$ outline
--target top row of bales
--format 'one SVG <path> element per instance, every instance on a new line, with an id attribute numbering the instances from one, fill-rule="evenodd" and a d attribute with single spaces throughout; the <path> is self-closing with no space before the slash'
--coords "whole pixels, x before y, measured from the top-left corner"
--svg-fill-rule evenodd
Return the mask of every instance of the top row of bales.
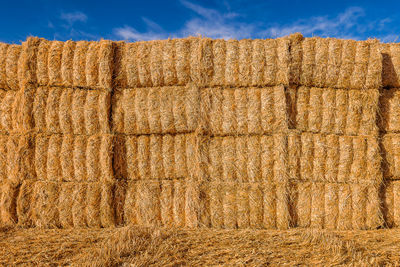
<path id="1" fill-rule="evenodd" d="M 274 39 L 213 40 L 208 38 L 195 37 L 131 43 L 106 41 L 92 42 L 84 41 L 72 42 L 50 41 L 33 37 L 28 38 L 21 46 L 0 43 L 0 89 L 17 90 L 27 84 L 46 86 L 61 86 L 108 90 L 115 88 L 128 88 L 185 85 L 192 81 L 200 86 L 226 86 L 230 87 L 251 86 L 301 85 L 325 88 L 362 89 L 400 86 L 400 44 L 382 44 L 375 40 L 359 41 L 328 38 L 304 38 L 299 33 L 282 38 Z"/>

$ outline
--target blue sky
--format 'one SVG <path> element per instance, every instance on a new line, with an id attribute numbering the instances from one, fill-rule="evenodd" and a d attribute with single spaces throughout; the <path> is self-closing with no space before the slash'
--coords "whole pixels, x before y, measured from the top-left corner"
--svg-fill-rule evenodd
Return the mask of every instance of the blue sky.
<path id="1" fill-rule="evenodd" d="M 183 37 L 191 35 L 200 35 L 215 38 L 235 39 L 252 38 L 272 38 L 286 35 L 295 32 L 300 32 L 306 36 L 316 36 L 359 39 L 377 38 L 385 42 L 400 41 L 400 1 L 294 1 L 282 0 L 278 1 L 240 0 L 225 1 L 205 0 L 160 0 L 156 1 L 148 0 L 137 1 L 117 0 L 100 1 L 69 0 L 62 1 L 52 0 L 21 0 L 17 1 L 2 1 L 0 13 L 0 42 L 19 43 L 32 35 L 54 40 L 97 40 L 101 38 L 107 39 L 136 41 L 140 40 L 163 39 L 171 37 Z"/>

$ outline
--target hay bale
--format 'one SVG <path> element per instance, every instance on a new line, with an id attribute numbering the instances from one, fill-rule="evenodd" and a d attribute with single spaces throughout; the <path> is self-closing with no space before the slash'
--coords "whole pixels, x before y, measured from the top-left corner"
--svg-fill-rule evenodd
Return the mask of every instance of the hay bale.
<path id="1" fill-rule="evenodd" d="M 125 56 L 127 52 L 128 43 L 121 41 L 117 41 L 115 42 L 114 43 L 114 62 L 113 66 L 114 88 L 116 89 L 123 88 L 127 88 L 127 71 L 126 67 L 127 57 Z"/>
<path id="2" fill-rule="evenodd" d="M 175 163 L 175 173 L 176 177 L 181 177 L 179 178 L 187 177 L 188 171 L 187 166 L 188 158 L 187 160 L 186 147 L 186 135 L 176 135 L 175 138 L 174 145 L 175 151 L 174 149 Z"/>
<path id="3" fill-rule="evenodd" d="M 103 88 L 107 90 L 107 91 L 111 91 L 112 89 L 113 66 L 114 54 L 114 50 L 115 50 L 113 42 L 108 40 L 100 40 L 99 45 L 100 45 L 98 53 L 98 60 L 99 64 L 98 69 L 98 84 L 99 88 Z"/>
<path id="4" fill-rule="evenodd" d="M 209 168 L 210 177 L 212 181 L 222 181 L 223 177 L 223 174 L 222 169 L 223 171 L 222 162 L 223 155 L 222 144 L 222 138 L 218 137 L 216 137 L 211 139 L 210 138 L 209 157 L 210 161 Z"/>
<path id="5" fill-rule="evenodd" d="M 100 130 L 99 116 L 98 112 L 102 109 L 99 106 L 99 92 L 95 90 L 88 90 L 86 94 L 86 99 L 84 109 L 83 107 L 84 113 L 84 117 L 85 129 L 86 129 L 85 133 L 92 135 L 99 132 Z"/>
<path id="6" fill-rule="evenodd" d="M 236 180 L 237 179 L 235 175 L 235 157 L 236 159 L 235 150 L 235 138 L 230 136 L 223 138 L 222 139 L 222 164 L 223 180 L 227 182 L 232 182 Z"/>
<path id="7" fill-rule="evenodd" d="M 102 91 L 100 93 L 99 91 L 98 102 L 98 118 L 100 126 L 100 132 L 104 134 L 106 134 L 110 133 L 110 129 L 111 129 L 110 125 L 111 117 L 110 119 L 111 103 L 111 93 Z"/>
<path id="8" fill-rule="evenodd" d="M 166 41 L 153 41 L 151 46 L 150 49 L 150 65 L 151 81 L 153 86 L 160 86 L 164 85 L 163 64 L 163 50 L 165 42 Z"/>
<path id="9" fill-rule="evenodd" d="M 59 184 L 53 182 L 43 181 L 39 181 L 34 184 L 33 193 L 33 202 L 34 204 L 33 215 L 32 215 L 35 226 L 39 228 L 59 228 L 60 226 L 58 205 L 59 191 Z"/>
<path id="10" fill-rule="evenodd" d="M 246 90 L 236 89 L 234 90 L 235 106 L 235 110 L 230 111 L 233 112 L 231 113 L 235 112 L 235 114 L 237 125 L 237 132 L 240 133 L 248 133 L 248 112 L 247 108 L 248 102 L 248 94 Z M 254 116 L 255 115 L 251 115 L 253 118 Z"/>
<path id="11" fill-rule="evenodd" d="M 235 106 L 234 91 L 232 90 L 223 90 L 222 92 L 223 96 L 222 107 L 223 116 L 222 120 L 222 134 L 225 135 L 230 135 L 235 133 L 236 131 L 236 126 L 237 124 L 235 116 Z"/>
<path id="12" fill-rule="evenodd" d="M 143 135 L 137 137 L 137 150 L 138 168 L 138 172 L 140 179 L 148 179 L 150 176 L 150 140 L 149 136 Z M 185 150 L 180 150 L 181 152 Z"/>
<path id="13" fill-rule="evenodd" d="M 0 224 L 2 227 L 13 226 L 17 223 L 18 219 L 16 209 L 17 202 L 17 198 L 19 191 L 19 186 L 11 181 L 4 181 L 0 183 Z"/>
<path id="14" fill-rule="evenodd" d="M 34 211 L 33 192 L 34 185 L 35 181 L 33 180 L 26 180 L 24 181 L 23 181 L 19 189 L 18 195 L 16 201 L 16 212 L 18 220 L 18 225 L 22 227 L 32 227 L 33 225 L 32 216 Z"/>
<path id="15" fill-rule="evenodd" d="M 99 207 L 100 209 L 100 216 L 101 226 L 104 227 L 110 227 L 115 226 L 116 222 L 115 220 L 114 203 L 114 184 L 108 182 L 101 185 L 101 199 Z"/>
<path id="16" fill-rule="evenodd" d="M 212 50 L 213 54 L 213 78 L 211 82 L 212 87 L 213 86 L 218 86 L 226 84 L 225 79 L 225 75 L 226 47 L 226 43 L 225 41 L 221 39 L 216 39 L 218 40 L 213 40 L 212 44 L 213 46 Z"/>
<path id="17" fill-rule="evenodd" d="M 311 133 L 303 133 L 301 136 L 301 147 L 300 168 L 300 176 L 302 180 L 311 181 L 313 181 L 313 169 L 314 149 L 313 134 Z"/>
<path id="18" fill-rule="evenodd" d="M 1 126 L 5 131 L 9 133 L 14 131 L 18 129 L 14 129 L 13 124 L 13 110 L 17 109 L 16 108 L 15 105 L 16 95 L 15 91 L 8 91 L 4 93 L 1 103 L 0 108 L 1 116 L 0 118 Z"/>
<path id="19" fill-rule="evenodd" d="M 209 131 L 214 134 L 218 135 L 223 133 L 223 123 L 226 123 L 224 117 L 225 115 L 223 105 L 224 101 L 223 90 L 220 89 L 222 88 L 211 88 L 206 90 L 208 90 L 208 91 L 211 104 L 210 105 L 210 114 L 209 116 L 210 120 L 209 124 L 210 128 Z"/>
<path id="20" fill-rule="evenodd" d="M 311 191 L 311 184 L 312 183 L 308 182 L 297 183 L 297 201 L 296 205 L 297 217 L 298 218 L 297 222 L 297 226 L 302 227 L 310 227 L 311 225 L 312 204 Z"/>
<path id="21" fill-rule="evenodd" d="M 62 144 L 62 140 L 63 140 L 61 135 L 51 135 L 48 142 L 47 159 L 47 180 L 52 181 L 62 181 L 62 170 L 60 156 Z"/>
<path id="22" fill-rule="evenodd" d="M 178 84 L 179 85 L 185 85 L 190 79 L 190 40 L 188 39 L 177 39 L 175 43 L 176 59 L 176 66 L 175 64 L 176 69 Z"/>
<path id="23" fill-rule="evenodd" d="M 325 184 L 325 208 L 324 206 L 325 213 L 324 228 L 327 229 L 332 229 L 332 230 L 337 228 L 337 224 L 339 211 L 338 200 L 338 187 L 339 185 L 335 183 L 329 183 Z"/>
<path id="24" fill-rule="evenodd" d="M 186 96 L 185 87 L 174 87 L 173 104 L 173 111 L 175 128 L 177 132 L 183 132 L 187 130 L 186 104 L 185 106 Z"/>
<path id="25" fill-rule="evenodd" d="M 113 113 L 113 123 L 116 127 L 115 131 L 122 132 L 128 134 L 132 134 L 136 132 L 137 125 L 136 110 L 136 100 L 135 102 L 136 94 L 136 90 L 127 89 L 118 94 L 121 96 L 117 95 L 115 107 L 115 116 Z"/>
<path id="26" fill-rule="evenodd" d="M 253 49 L 252 51 L 253 45 L 254 40 L 244 39 L 243 39 L 238 42 L 238 49 L 239 55 L 238 62 L 239 68 L 238 77 L 238 81 L 241 86 L 248 86 L 251 84 L 252 70 L 252 65 L 253 67 L 252 61 Z"/>
<path id="27" fill-rule="evenodd" d="M 226 54 L 225 75 L 225 81 L 227 86 L 233 86 L 238 85 L 239 77 L 239 42 L 236 40 L 229 40 L 227 41 L 226 42 Z"/>
<path id="28" fill-rule="evenodd" d="M 352 162 L 350 167 L 349 180 L 354 183 L 361 182 L 361 180 L 368 179 L 366 176 L 366 169 L 365 167 L 367 163 L 366 161 L 367 143 L 365 139 L 360 137 L 357 137 L 353 138 L 353 149 Z"/>
<path id="29" fill-rule="evenodd" d="M 297 91 L 296 110 L 297 114 L 296 117 L 296 128 L 302 131 L 307 131 L 309 127 L 308 128 L 309 114 L 309 108 L 310 90 L 306 87 L 299 87 Z"/>
<path id="30" fill-rule="evenodd" d="M 149 132 L 152 133 L 160 133 L 162 132 L 161 128 L 160 111 L 160 94 L 159 96 L 160 90 L 154 87 L 149 89 L 147 101 L 148 120 L 149 126 Z"/>
<path id="31" fill-rule="evenodd" d="M 8 154 L 7 150 L 8 136 L 6 135 L 0 135 L 0 181 L 9 179 L 8 178 L 8 165 L 7 167 L 8 159 Z"/>
<path id="32" fill-rule="evenodd" d="M 313 136 L 313 161 L 312 172 L 313 170 L 312 176 L 314 181 L 325 181 L 325 177 L 326 155 L 326 149 L 327 145 L 325 135 L 316 134 L 314 135 Z"/>
<path id="33" fill-rule="evenodd" d="M 339 74 L 336 86 L 340 88 L 350 88 L 351 86 L 351 82 L 352 74 L 354 70 L 354 64 L 356 52 L 356 41 L 352 40 L 342 40 L 342 45 L 341 64 L 339 68 Z"/>
<path id="34" fill-rule="evenodd" d="M 18 183 L 26 179 L 35 179 L 37 175 L 36 174 L 34 163 L 35 154 L 34 149 L 34 138 L 29 135 L 9 135 L 6 146 L 7 154 L 6 158 L 7 166 L 7 179 L 12 182 Z"/>
<path id="35" fill-rule="evenodd" d="M 70 88 L 67 88 L 63 89 L 60 97 L 59 112 L 59 121 L 60 129 L 62 133 L 73 133 L 73 129 L 72 110 L 72 106 L 74 91 L 74 89 Z"/>
<path id="36" fill-rule="evenodd" d="M 92 135 L 94 136 L 90 136 L 87 138 L 86 155 L 86 180 L 91 182 L 100 180 L 100 167 L 102 163 L 102 162 L 99 161 L 99 157 L 101 142 L 101 136 L 97 135 Z"/>
<path id="37" fill-rule="evenodd" d="M 17 70 L 18 71 L 14 73 L 17 74 L 17 79 L 19 84 L 19 88 L 25 88 L 25 86 L 30 86 L 37 83 L 36 76 L 36 60 L 38 47 L 40 43 L 40 39 L 36 37 L 28 37 L 26 41 L 22 43 L 22 50 L 19 57 L 17 64 L 18 64 Z"/>
<path id="38" fill-rule="evenodd" d="M 350 90 L 348 93 L 348 101 L 347 112 L 346 131 L 345 129 L 346 134 L 352 135 L 356 135 L 358 132 L 359 126 L 361 119 L 362 107 L 362 103 L 361 92 L 358 90 Z"/>
<path id="39" fill-rule="evenodd" d="M 77 41 L 76 44 L 74 53 L 72 66 L 73 72 L 73 86 L 79 87 L 86 86 L 87 84 L 85 72 L 86 68 L 86 63 L 87 65 L 86 59 L 89 43 L 88 41 Z"/>
<path id="40" fill-rule="evenodd" d="M 73 183 L 60 183 L 60 191 L 58 200 L 58 204 L 59 216 L 60 226 L 63 228 L 72 228 L 74 225 L 72 212 L 72 208 L 74 200 L 73 198 L 74 196 L 74 190 L 75 184 Z"/>
<path id="41" fill-rule="evenodd" d="M 184 107 L 186 118 L 186 123 L 187 131 L 196 131 L 198 128 L 199 121 L 200 105 L 200 91 L 198 87 L 192 84 L 188 84 L 185 89 L 185 109 Z"/>
<path id="42" fill-rule="evenodd" d="M 277 198 L 276 193 L 276 187 L 274 184 L 270 183 L 264 183 L 263 186 L 263 224 L 264 228 L 269 229 L 276 229 L 277 224 L 277 213 L 276 209 L 277 207 L 276 202 Z"/>
<path id="43" fill-rule="evenodd" d="M 321 128 L 320 129 L 322 133 L 327 133 L 327 134 L 336 132 L 335 131 L 335 122 L 336 100 L 336 94 L 337 90 L 336 89 L 324 88 L 322 91 L 322 116 Z"/>
<path id="44" fill-rule="evenodd" d="M 236 184 L 232 182 L 227 182 L 222 184 L 222 196 L 223 218 L 223 222 L 224 228 L 229 229 L 233 229 L 237 228 L 237 218 L 238 216 L 236 204 L 237 203 L 236 196 L 237 195 L 236 190 L 237 192 Z"/>
<path id="45" fill-rule="evenodd" d="M 211 226 L 214 228 L 222 228 L 224 225 L 223 201 L 223 197 L 224 193 L 223 184 L 218 182 L 212 182 L 214 183 L 210 183 L 209 191 L 210 197 L 209 196 L 210 202 L 209 201 L 210 209 L 210 216 Z"/>
<path id="46" fill-rule="evenodd" d="M 262 109 L 261 96 L 261 90 L 257 88 L 249 88 L 249 90 L 247 90 L 248 96 L 248 103 L 247 101 L 248 107 L 248 114 L 247 118 L 248 122 L 248 133 L 251 134 L 258 134 L 262 132 L 261 118 L 260 114 Z M 275 115 L 273 111 L 272 113 Z"/>
<path id="47" fill-rule="evenodd" d="M 161 153 L 162 161 L 162 166 L 163 164 L 165 178 L 170 178 L 175 177 L 175 170 L 174 165 L 175 167 L 174 148 L 174 136 L 168 135 L 163 135 L 162 138 L 162 149 Z"/>
<path id="48" fill-rule="evenodd" d="M 262 186 L 258 183 L 254 184 L 250 184 L 249 198 L 250 222 L 250 226 L 251 228 L 255 228 L 257 229 L 262 228 L 263 224 L 263 199 Z"/>
<path id="49" fill-rule="evenodd" d="M 152 85 L 150 65 L 150 54 L 151 48 L 153 45 L 154 41 L 149 41 L 151 42 L 138 42 L 136 58 L 137 58 L 138 68 L 138 76 L 141 88 L 142 87 L 151 87 Z"/>
<path id="50" fill-rule="evenodd" d="M 251 84 L 252 86 L 256 86 L 263 85 L 263 80 L 265 63 L 265 59 L 264 40 L 257 39 L 252 41 L 251 48 L 252 53 L 251 54 L 251 71 L 250 78 Z"/>
<path id="51" fill-rule="evenodd" d="M 381 194 L 378 184 L 374 181 L 370 183 L 368 183 L 367 189 L 368 187 L 367 196 L 366 215 L 366 225 L 368 229 L 377 229 L 383 226 L 384 222 L 382 211 Z"/>
<path id="52" fill-rule="evenodd" d="M 47 126 L 47 119 L 51 119 L 52 118 L 48 118 L 47 111 L 47 110 L 54 115 L 53 111 L 48 109 L 47 107 L 48 97 L 49 92 L 48 88 L 43 87 L 39 87 L 36 91 L 33 106 L 33 117 L 35 125 L 35 130 L 38 132 L 46 132 Z M 56 109 L 57 111 L 57 106 Z"/>
<path id="53" fill-rule="evenodd" d="M 70 40 L 66 41 L 64 44 L 62 52 L 61 65 L 61 69 L 62 85 L 68 87 L 72 86 L 74 82 L 74 63 L 76 42 L 74 42 Z"/>
<path id="54" fill-rule="evenodd" d="M 36 71 L 37 69 L 36 77 L 37 83 L 40 85 L 45 85 L 49 84 L 48 63 L 49 51 L 50 47 L 52 44 L 52 42 L 44 39 L 41 39 L 38 47 L 37 56 L 37 60 Z"/>
<path id="55" fill-rule="evenodd" d="M 162 69 L 164 81 L 164 84 L 167 86 L 175 85 L 177 82 L 177 75 L 175 67 L 176 56 L 175 45 L 175 40 L 173 39 L 168 39 L 170 40 L 165 40 L 163 43 L 162 56 Z"/>
<path id="56" fill-rule="evenodd" d="M 302 54 L 303 54 L 300 77 L 300 83 L 303 85 L 307 86 L 311 86 L 313 85 L 313 81 L 314 73 L 316 62 L 316 47 L 317 39 L 313 38 L 305 38 L 301 44 Z"/>
<path id="57" fill-rule="evenodd" d="M 289 58 L 289 54 L 286 61 L 287 65 L 285 70 L 283 71 L 280 70 L 280 65 L 285 62 L 284 57 L 280 59 L 280 56 L 285 56 L 284 46 L 280 46 L 280 44 L 284 44 L 279 40 L 268 39 L 270 40 L 264 40 L 265 62 L 264 75 L 263 79 L 265 84 L 273 84 L 277 80 L 281 81 L 286 80 L 287 83 L 289 77 L 287 72 L 288 70 Z"/>
<path id="58" fill-rule="evenodd" d="M 163 226 L 165 226 L 170 227 L 174 225 L 173 208 L 173 200 L 174 188 L 174 184 L 172 180 L 162 180 L 161 183 L 160 204 L 161 213 L 160 211 L 161 218 L 161 222 Z"/>
<path id="59" fill-rule="evenodd" d="M 126 159 L 122 157 L 121 158 L 115 156 L 120 155 L 123 156 L 123 153 L 117 153 L 120 151 L 116 151 L 114 160 L 114 170 L 116 170 L 116 174 L 118 169 L 123 169 L 126 164 L 126 173 L 125 177 L 122 175 L 124 179 L 126 176 L 128 180 L 129 179 L 138 179 L 140 178 L 139 173 L 139 166 L 138 145 L 138 141 L 136 136 L 128 136 L 125 141 L 124 147 L 126 147 Z M 117 169 L 116 167 L 116 163 L 118 164 Z"/>
<path id="60" fill-rule="evenodd" d="M 59 113 L 60 99 L 62 93 L 62 89 L 60 88 L 51 88 L 48 93 L 47 101 L 45 106 L 46 112 L 46 128 L 48 132 L 53 133 L 59 133 L 61 132 L 60 125 Z"/>
<path id="61" fill-rule="evenodd" d="M 126 223 L 124 219 L 125 215 L 124 211 L 124 207 L 127 195 L 127 191 L 128 185 L 126 181 L 117 181 L 115 184 L 114 193 L 113 204 L 115 212 L 115 225 L 118 226 L 126 225 Z"/>
<path id="62" fill-rule="evenodd" d="M 99 61 L 98 52 L 99 54 L 100 43 L 98 42 L 89 42 L 86 53 L 85 69 L 84 72 L 86 76 L 86 83 L 85 85 L 92 88 L 98 85 L 99 77 L 99 64 L 98 59 Z"/>
<path id="63" fill-rule="evenodd" d="M 160 113 L 161 131 L 164 133 L 173 133 L 175 132 L 174 117 L 173 109 L 174 109 L 173 101 L 174 101 L 173 91 L 174 91 L 173 87 L 162 87 L 158 90 L 160 90 Z"/>
<path id="64" fill-rule="evenodd" d="M 6 66 L 7 52 L 9 44 L 4 43 L 0 43 L 0 88 L 5 89 L 9 88 L 8 87 L 7 83 Z"/>
<path id="65" fill-rule="evenodd" d="M 74 168 L 75 177 L 75 181 L 86 181 L 88 177 L 87 174 L 87 168 L 86 164 L 87 160 L 87 136 L 77 135 L 74 138 L 73 162 Z"/>
<path id="66" fill-rule="evenodd" d="M 365 185 L 361 184 L 353 184 L 351 185 L 352 197 L 352 225 L 353 229 L 366 229 L 366 211 L 367 197 L 368 189 Z"/>
<path id="67" fill-rule="evenodd" d="M 290 221 L 289 200 L 289 191 L 288 193 L 289 186 L 287 182 L 282 182 L 284 183 L 277 183 L 276 188 L 276 228 L 279 229 L 288 229 L 290 225 L 289 226 Z"/>
<path id="68" fill-rule="evenodd" d="M 72 213 L 72 217 L 74 228 L 79 228 L 86 227 L 87 225 L 87 218 L 85 206 L 86 206 L 87 199 L 87 195 L 86 191 L 87 191 L 88 184 L 82 183 L 74 183 L 74 187 L 72 195 L 72 200 L 73 198 L 71 211 Z"/>
<path id="69" fill-rule="evenodd" d="M 73 160 L 74 142 L 74 136 L 71 134 L 66 134 L 62 136 L 62 142 L 61 149 L 59 157 L 60 157 L 60 163 L 62 176 L 62 180 L 65 181 L 74 181 L 75 177 L 74 164 Z"/>
<path id="70" fill-rule="evenodd" d="M 101 224 L 100 219 L 100 212 L 101 190 L 101 184 L 95 182 L 93 183 L 87 183 L 86 197 L 85 199 L 86 205 L 85 209 L 87 225 L 89 227 L 100 227 Z"/>
<path id="71" fill-rule="evenodd" d="M 309 103 L 308 124 L 308 130 L 309 130 L 313 132 L 319 132 L 321 131 L 322 119 L 322 114 L 321 110 L 323 109 L 322 96 L 323 89 L 314 87 L 310 89 L 309 96 Z"/>
<path id="72" fill-rule="evenodd" d="M 366 139 L 367 143 L 367 148 L 366 155 L 363 156 L 366 157 L 366 180 L 373 182 L 375 182 L 378 184 L 382 182 L 383 181 L 382 158 L 382 152 L 380 147 L 382 144 L 380 140 L 376 138 L 372 137 L 369 137 Z"/>
<path id="73" fill-rule="evenodd" d="M 267 57 L 266 63 L 269 67 L 275 63 L 269 63 L 272 62 L 278 62 L 276 63 L 277 65 L 276 72 L 274 72 L 276 78 L 272 81 L 276 81 L 276 84 L 289 85 L 289 81 L 290 79 L 289 75 L 290 53 L 290 45 L 291 47 L 290 40 L 287 39 L 289 38 L 279 38 L 275 40 L 268 40 L 268 42 L 276 42 L 276 52 L 275 61 L 268 60 L 268 58 Z M 267 55 L 267 48 L 265 48 L 266 53 Z M 271 50 L 275 52 L 275 49 Z M 265 75 L 266 78 L 269 75 Z"/>
<path id="74" fill-rule="evenodd" d="M 314 68 L 312 82 L 313 80 L 313 85 L 320 88 L 327 87 L 326 84 L 327 71 L 328 67 L 329 49 L 329 45 L 330 39 L 328 38 L 314 38 L 315 40 L 315 65 L 312 67 Z"/>
<path id="75" fill-rule="evenodd" d="M 58 86 L 62 85 L 62 76 L 61 69 L 62 59 L 63 53 L 64 43 L 60 41 L 52 41 L 49 47 L 48 54 L 48 73 L 49 85 Z"/>
<path id="76" fill-rule="evenodd" d="M 335 135 L 327 135 L 326 138 L 327 149 L 326 154 L 325 179 L 327 180 L 325 181 L 334 182 L 338 181 L 338 170 L 340 157 L 339 144 L 339 136 Z"/>
<path id="77" fill-rule="evenodd" d="M 149 159 L 150 171 L 150 175 L 151 179 L 158 179 L 163 178 L 165 177 L 163 163 L 162 149 L 163 145 L 162 140 L 163 140 L 162 136 L 158 135 L 150 135 L 149 148 L 150 157 Z"/>
<path id="78" fill-rule="evenodd" d="M 248 160 L 247 145 L 247 138 L 245 137 L 239 136 L 235 138 L 235 159 L 233 163 L 235 168 L 236 178 L 238 182 L 248 182 L 247 164 Z M 261 169 L 263 170 L 264 165 Z"/>
<path id="79" fill-rule="evenodd" d="M 35 161 L 34 159 L 35 165 L 35 169 L 37 176 L 38 180 L 47 180 L 47 166 L 48 156 L 49 140 L 50 136 L 40 134 L 36 136 L 35 141 Z"/>
<path id="80" fill-rule="evenodd" d="M 72 117 L 73 133 L 77 135 L 78 134 L 86 134 L 85 123 L 85 105 L 87 93 L 87 91 L 77 89 L 79 90 L 74 90 L 72 101 L 72 105 L 71 112 Z"/>
<path id="81" fill-rule="evenodd" d="M 261 177 L 261 151 L 260 138 L 257 136 L 250 136 L 247 141 L 248 151 L 248 157 L 247 168 L 248 178 L 250 182 L 256 182 L 260 181 Z"/>
<path id="82" fill-rule="evenodd" d="M 137 59 L 138 47 L 139 43 L 135 43 L 127 43 L 125 47 L 125 51 L 123 55 L 126 57 L 122 59 L 122 64 L 126 66 L 124 68 L 126 72 L 126 85 L 129 87 L 139 87 L 140 83 L 139 84 L 138 69 L 138 57 Z"/>
<path id="83" fill-rule="evenodd" d="M 339 154 L 340 152 L 337 178 L 338 182 L 348 182 L 353 156 L 354 151 L 353 146 L 352 138 L 348 136 L 340 136 L 339 139 Z"/>
<path id="84" fill-rule="evenodd" d="M 288 175 L 287 168 L 286 164 L 288 155 L 287 148 L 287 136 L 283 134 L 275 134 L 277 135 L 273 135 L 275 149 L 274 150 L 274 155 L 275 163 L 273 168 L 274 176 L 274 180 L 279 183 L 286 182 L 288 181 Z"/>
<path id="85" fill-rule="evenodd" d="M 325 218 L 325 185 L 322 183 L 312 183 L 311 186 L 311 225 L 309 225 L 313 228 L 324 228 Z"/>
<path id="86" fill-rule="evenodd" d="M 126 191 L 125 203 L 123 208 L 124 212 L 123 217 L 124 215 L 124 222 L 129 225 L 133 224 L 137 224 L 138 220 L 137 206 L 138 200 L 138 188 L 136 180 L 128 183 Z"/>
<path id="87" fill-rule="evenodd" d="M 147 104 L 148 94 L 148 90 L 146 89 L 138 89 L 136 92 L 135 102 L 136 122 L 137 132 L 141 134 L 148 134 L 150 133 L 149 122 L 149 117 Z"/>
<path id="88" fill-rule="evenodd" d="M 296 33 L 284 38 L 290 39 L 290 54 L 289 75 L 289 84 L 300 84 L 301 66 L 303 58 L 302 42 L 304 38 L 301 34 L 297 33 Z"/>
<path id="89" fill-rule="evenodd" d="M 237 220 L 237 225 L 239 229 L 249 228 L 250 226 L 250 208 L 249 195 L 250 187 L 249 183 L 238 183 L 237 186 L 237 193 L 236 197 L 237 205 L 237 211 L 238 215 Z"/>
<path id="90" fill-rule="evenodd" d="M 185 227 L 190 228 L 197 228 L 200 224 L 200 218 L 199 213 L 201 205 L 201 193 L 199 185 L 201 185 L 199 183 L 190 181 L 192 182 L 186 182 L 185 195 Z"/>
<path id="91" fill-rule="evenodd" d="M 138 181 L 137 186 L 137 221 L 138 225 L 145 226 L 157 226 L 161 224 L 160 196 L 160 189 L 159 182 L 149 181 Z M 182 216 L 184 214 L 178 211 L 178 215 Z M 179 198 L 179 202 L 180 201 L 185 198 Z"/>
<path id="92" fill-rule="evenodd" d="M 353 63 L 354 65 L 350 83 L 351 84 L 351 88 L 358 89 L 363 89 L 365 88 L 366 80 L 368 72 L 369 55 L 371 51 L 370 52 L 370 47 L 369 43 L 365 42 L 356 42 L 354 62 Z"/>
<path id="93" fill-rule="evenodd" d="M 109 181 L 109 182 L 114 180 L 113 159 L 113 143 L 114 139 L 113 135 L 102 135 L 101 138 L 101 142 L 99 152 L 100 174 L 100 180 L 103 181 Z"/>
<path id="94" fill-rule="evenodd" d="M 339 184 L 338 194 L 339 202 L 338 204 L 339 208 L 337 225 L 337 229 L 342 230 L 348 230 L 352 229 L 352 205 L 351 186 L 348 184 Z"/>
<path id="95" fill-rule="evenodd" d="M 22 46 L 13 44 L 14 45 L 9 45 L 7 48 L 7 52 L 5 64 L 6 79 L 7 83 L 7 87 L 6 89 L 14 90 L 18 90 L 19 88 L 18 71 L 18 64 L 19 60 L 22 50 Z"/>

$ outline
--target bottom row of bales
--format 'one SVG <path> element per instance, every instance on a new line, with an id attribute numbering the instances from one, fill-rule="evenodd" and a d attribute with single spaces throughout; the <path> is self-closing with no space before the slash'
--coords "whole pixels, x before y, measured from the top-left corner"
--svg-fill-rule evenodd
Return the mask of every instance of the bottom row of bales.
<path id="1" fill-rule="evenodd" d="M 400 204 L 400 181 L 394 181 L 383 187 L 375 183 L 363 184 L 300 182 L 281 183 L 259 182 L 246 183 L 240 182 L 211 182 L 201 183 L 182 180 L 174 180 L 120 181 L 116 183 L 85 183 L 34 181 L 28 180 L 19 185 L 4 181 L 0 187 L 0 226 L 18 225 L 22 227 L 57 228 L 84 227 L 106 227 L 130 224 L 144 226 L 184 227 L 189 228 L 201 227 L 233 229 L 237 228 L 284 229 L 292 227 L 304 227 L 334 229 L 375 229 L 384 225 L 393 226 L 400 225 L 400 212 L 398 208 Z M 383 206 L 380 193 L 383 188 Z"/>

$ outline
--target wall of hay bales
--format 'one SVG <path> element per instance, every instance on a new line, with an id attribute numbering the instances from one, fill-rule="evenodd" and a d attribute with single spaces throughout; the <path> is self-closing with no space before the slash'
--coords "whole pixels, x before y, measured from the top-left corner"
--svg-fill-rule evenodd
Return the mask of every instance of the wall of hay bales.
<path id="1" fill-rule="evenodd" d="M 284 229 L 294 227 L 337 229 L 373 229 L 381 227 L 396 227 L 400 225 L 399 197 L 400 157 L 400 104 L 399 85 L 400 65 L 398 44 L 382 44 L 375 40 L 361 41 L 301 37 L 297 34 L 283 38 L 262 40 L 213 40 L 205 38 L 192 38 L 130 43 L 106 41 L 95 42 L 51 41 L 31 37 L 21 45 L 0 44 L 0 225 L 18 225 L 24 227 L 62 228 L 75 227 L 106 227 L 130 224 L 178 227 L 249 228 Z"/>

